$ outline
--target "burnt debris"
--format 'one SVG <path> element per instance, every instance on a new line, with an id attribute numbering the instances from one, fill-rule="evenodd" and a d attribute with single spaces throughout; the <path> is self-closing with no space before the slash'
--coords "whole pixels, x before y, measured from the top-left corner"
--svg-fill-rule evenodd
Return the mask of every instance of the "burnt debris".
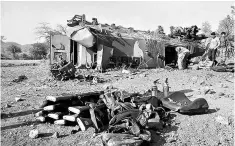
<path id="1" fill-rule="evenodd" d="M 66 94 L 59 96 L 47 96 L 41 107 L 42 110 L 35 115 L 40 122 L 61 125 L 77 125 L 80 130 L 84 131 L 91 127 L 95 128 L 97 133 L 98 132 L 106 131 L 106 134 L 112 133 L 118 137 L 124 134 L 137 138 L 142 143 L 143 141 L 147 142 L 151 141 L 151 134 L 150 130 L 161 130 L 165 127 L 171 125 L 171 112 L 173 111 L 185 114 L 202 114 L 207 112 L 209 108 L 206 99 L 199 99 L 191 102 L 182 92 L 175 92 L 169 95 L 165 93 L 168 97 L 164 97 L 162 93 L 155 94 L 161 91 L 153 91 L 150 90 L 143 94 L 137 93 L 131 93 L 111 87 L 107 87 L 106 89 L 107 90 L 80 94 Z M 157 79 L 154 84 L 154 86 L 157 82 Z M 105 142 L 105 137 L 102 138 Z M 168 92 L 168 88 L 166 92 Z"/>

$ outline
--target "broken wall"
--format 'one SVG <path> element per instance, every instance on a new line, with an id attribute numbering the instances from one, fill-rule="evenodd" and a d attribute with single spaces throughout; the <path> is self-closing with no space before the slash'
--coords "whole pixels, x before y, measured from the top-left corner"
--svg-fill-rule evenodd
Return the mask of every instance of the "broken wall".
<path id="1" fill-rule="evenodd" d="M 50 60 L 52 64 L 58 61 L 58 56 L 61 55 L 62 55 L 65 60 L 69 62 L 70 60 L 70 41 L 69 37 L 68 37 L 64 35 L 55 35 L 51 36 L 51 48 L 50 53 L 51 55 Z"/>

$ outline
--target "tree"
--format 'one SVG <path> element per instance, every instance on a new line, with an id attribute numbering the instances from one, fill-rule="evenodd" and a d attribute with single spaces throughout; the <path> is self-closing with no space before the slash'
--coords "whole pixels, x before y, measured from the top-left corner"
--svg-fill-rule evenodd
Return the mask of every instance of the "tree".
<path id="1" fill-rule="evenodd" d="M 227 17 L 220 21 L 217 32 L 220 34 L 222 32 L 226 32 L 226 35 L 229 36 L 234 35 L 234 20 L 232 16 L 228 15 L 227 16 Z"/>
<path id="2" fill-rule="evenodd" d="M 207 21 L 205 22 L 203 22 L 202 25 L 201 29 L 203 33 L 205 33 L 206 36 L 210 35 L 211 31 L 212 32 L 210 23 Z"/>
<path id="3" fill-rule="evenodd" d="M 6 37 L 5 36 L 1 36 L 1 42 L 6 40 Z"/>
<path id="4" fill-rule="evenodd" d="M 18 58 L 17 57 L 17 54 L 22 52 L 20 47 L 19 47 L 15 45 L 9 45 L 11 46 L 7 47 L 7 52 L 8 50 L 11 54 L 12 53 L 14 59 Z"/>
<path id="5" fill-rule="evenodd" d="M 170 31 L 172 36 L 173 35 L 175 27 L 174 26 L 170 26 Z"/>
<path id="6" fill-rule="evenodd" d="M 235 7 L 233 6 L 231 6 L 231 10 L 232 8 L 231 13 L 233 15 L 235 15 Z"/>
<path id="7" fill-rule="evenodd" d="M 36 32 L 35 32 L 38 37 L 38 39 L 44 38 L 49 45 L 50 41 L 50 36 L 53 35 L 60 34 L 64 35 L 66 34 L 67 26 L 64 26 L 60 24 L 57 25 L 56 29 L 53 29 L 50 25 L 49 23 L 43 22 L 38 24 L 40 25 L 34 29 L 36 29 Z"/>
<path id="8" fill-rule="evenodd" d="M 69 27 L 59 24 L 58 23 L 56 30 L 57 31 L 62 34 L 65 35 L 66 35 L 67 29 Z"/>
<path id="9" fill-rule="evenodd" d="M 163 27 L 159 25 L 157 30 L 157 34 L 164 34 L 164 30 Z"/>
<path id="10" fill-rule="evenodd" d="M 34 47 L 30 50 L 30 54 L 32 55 L 34 59 L 41 59 L 45 57 L 47 55 L 48 49 L 49 48 L 47 44 L 45 43 L 36 43 L 31 45 Z"/>

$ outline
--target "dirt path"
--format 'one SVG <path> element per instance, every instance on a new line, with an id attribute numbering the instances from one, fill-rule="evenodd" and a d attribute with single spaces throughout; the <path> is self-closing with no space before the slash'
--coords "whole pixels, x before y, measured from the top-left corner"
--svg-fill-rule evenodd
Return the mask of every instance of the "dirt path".
<path id="1" fill-rule="evenodd" d="M 96 85 L 92 85 L 74 80 L 63 82 L 49 81 L 47 67 L 41 65 L 39 66 L 29 66 L 3 67 L 1 77 L 1 114 L 3 114 L 1 121 L 1 144 L 5 146 L 18 145 L 93 145 L 102 145 L 100 139 L 92 137 L 93 133 L 93 129 L 83 132 L 79 132 L 75 134 L 70 134 L 71 130 L 76 129 L 76 127 L 70 126 L 60 126 L 49 124 L 41 124 L 36 122 L 33 113 L 37 112 L 40 105 L 47 95 L 58 95 L 62 93 L 80 93 L 98 90 L 103 90 L 103 87 L 111 84 L 115 87 L 121 88 L 129 92 L 143 92 L 151 88 L 153 81 L 159 78 L 161 82 L 167 77 L 169 79 L 170 91 L 182 91 L 192 100 L 203 97 L 209 102 L 210 113 L 202 115 L 187 116 L 175 113 L 175 124 L 165 129 L 162 135 L 156 135 L 155 142 L 151 145 L 203 145 L 208 146 L 213 145 L 219 145 L 230 146 L 234 145 L 233 134 L 233 127 L 230 125 L 222 124 L 216 121 L 216 117 L 220 116 L 227 121 L 229 117 L 234 117 L 234 75 L 231 73 L 219 73 L 211 71 L 199 70 L 168 71 L 161 69 L 142 70 L 143 74 L 131 75 L 122 74 L 118 71 L 108 72 L 100 75 L 100 77 L 108 78 L 111 82 Z M 30 130 L 37 128 L 42 135 L 37 139 L 31 139 L 28 135 Z M 14 83 L 11 81 L 22 74 L 26 75 L 28 79 L 20 83 Z M 58 138 L 52 138 L 51 136 L 54 132 L 57 132 L 62 136 Z M 24 99 L 23 101 L 15 102 L 15 97 L 20 97 Z M 204 94 L 205 88 L 210 88 L 211 93 Z M 162 90 L 161 84 L 158 89 Z M 9 107 L 5 107 L 8 103 Z"/>

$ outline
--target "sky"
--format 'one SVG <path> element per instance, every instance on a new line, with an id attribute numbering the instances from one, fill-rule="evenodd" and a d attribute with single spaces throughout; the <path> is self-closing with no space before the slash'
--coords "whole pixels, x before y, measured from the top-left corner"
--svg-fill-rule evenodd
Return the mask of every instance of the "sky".
<path id="1" fill-rule="evenodd" d="M 35 1 L 13 2 L 1 1 L 1 35 L 5 36 L 8 39 L 5 41 L 13 41 L 23 45 L 37 42 L 37 36 L 35 34 L 35 28 L 42 22 L 48 22 L 53 28 L 58 24 L 66 25 L 68 20 L 72 18 L 76 14 L 80 15 L 85 14 L 87 20 L 91 22 L 92 17 L 99 19 L 97 22 L 111 24 L 115 22 L 116 26 L 121 25 L 125 27 L 132 27 L 139 30 L 157 30 L 158 25 L 162 25 L 166 34 L 170 31 L 169 26 L 180 26 L 185 27 L 195 25 L 201 27 L 203 22 L 208 21 L 212 26 L 212 31 L 216 31 L 220 20 L 224 19 L 227 15 L 231 13 L 231 9 L 230 6 L 234 5 L 234 1 L 207 1 L 209 2 L 201 1 L 164 1 L 150 1 L 146 2 L 142 1 L 123 1 L 119 2 L 111 1 L 105 1 L 101 2 L 97 1 L 89 1 L 85 2 L 79 1 L 72 1 L 68 2 L 64 1 Z"/>

